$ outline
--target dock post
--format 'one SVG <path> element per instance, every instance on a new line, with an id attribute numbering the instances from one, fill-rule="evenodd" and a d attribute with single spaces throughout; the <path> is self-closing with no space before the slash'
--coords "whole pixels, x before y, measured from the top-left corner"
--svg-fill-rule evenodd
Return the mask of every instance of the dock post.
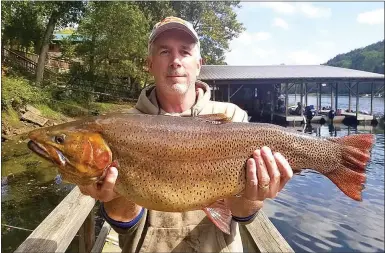
<path id="1" fill-rule="evenodd" d="M 370 110 L 370 115 L 373 115 L 373 102 L 374 92 L 373 88 L 374 84 L 372 81 L 371 86 L 371 95 Z"/>
<path id="2" fill-rule="evenodd" d="M 274 116 L 275 100 L 276 95 L 275 88 L 275 84 L 273 84 L 272 88 L 273 86 L 273 88 L 271 92 L 271 97 L 270 112 L 270 119 L 272 123 L 273 121 Z"/>
<path id="3" fill-rule="evenodd" d="M 227 96 L 228 94 L 227 101 L 230 102 L 230 89 L 231 91 L 230 86 L 230 82 L 228 85 Z"/>
<path id="4" fill-rule="evenodd" d="M 356 86 L 356 118 L 358 122 L 358 118 L 359 104 L 359 85 L 357 84 L 359 84 L 357 81 Z"/>
<path id="5" fill-rule="evenodd" d="M 319 90 L 319 110 L 323 109 L 322 108 L 321 95 L 322 97 L 321 93 L 322 95 L 322 84 L 320 83 L 318 84 Z"/>
<path id="6" fill-rule="evenodd" d="M 335 110 L 337 114 L 338 106 L 338 89 L 339 85 L 338 80 L 335 85 L 336 85 L 335 88 Z"/>
<path id="7" fill-rule="evenodd" d="M 317 114 L 318 114 L 320 109 L 319 108 L 319 87 L 317 83 L 316 84 L 316 106 Z"/>
<path id="8" fill-rule="evenodd" d="M 331 109 L 335 108 L 334 107 L 334 100 L 333 87 L 333 83 L 330 83 L 331 98 Z"/>
<path id="9" fill-rule="evenodd" d="M 95 215 L 92 209 L 91 211 L 85 220 L 79 231 L 79 236 L 80 234 L 79 241 L 79 253 L 86 253 L 91 252 L 91 250 L 95 242 Z"/>
<path id="10" fill-rule="evenodd" d="M 350 80 L 348 86 L 349 90 L 349 94 L 348 107 L 348 111 L 351 112 L 351 85 Z"/>
<path id="11" fill-rule="evenodd" d="M 285 86 L 285 119 L 287 122 L 288 112 L 288 84 L 286 81 Z"/>
<path id="12" fill-rule="evenodd" d="M 300 94 L 301 98 L 301 102 L 300 100 L 302 108 L 301 109 L 301 116 L 303 119 L 303 105 L 304 107 L 303 98 L 303 92 L 304 84 L 302 81 L 300 88 L 301 86 L 300 90 L 301 88 L 300 92 L 301 90 Z M 307 102 L 306 105 L 307 107 Z"/>
<path id="13" fill-rule="evenodd" d="M 305 103 L 307 107 L 308 105 L 308 90 L 307 83 L 303 84 L 305 85 Z"/>

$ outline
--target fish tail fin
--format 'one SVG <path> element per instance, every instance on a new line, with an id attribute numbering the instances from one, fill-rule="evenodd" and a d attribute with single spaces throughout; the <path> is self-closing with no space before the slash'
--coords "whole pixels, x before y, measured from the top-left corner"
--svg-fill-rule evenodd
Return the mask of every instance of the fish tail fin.
<path id="1" fill-rule="evenodd" d="M 372 147 L 375 142 L 375 135 L 371 134 L 352 134 L 354 135 L 350 135 L 341 137 L 329 138 L 329 140 L 340 144 L 343 145 L 355 147 L 362 150 L 367 151 L 371 150 Z"/>
<path id="2" fill-rule="evenodd" d="M 370 158 L 370 151 L 375 141 L 374 135 L 370 134 L 356 134 L 337 138 L 329 139 L 341 145 L 342 160 L 340 163 L 338 168 L 326 174 L 327 177 L 344 193 L 351 198 L 358 201 L 362 201 L 362 191 L 364 188 L 363 184 L 366 182 L 365 168 Z"/>
<path id="3" fill-rule="evenodd" d="M 203 208 L 203 210 L 211 221 L 223 232 L 227 234 L 230 234 L 230 229 L 232 217 L 232 215 L 230 210 L 223 200 L 218 200 L 213 204 L 207 207 Z"/>

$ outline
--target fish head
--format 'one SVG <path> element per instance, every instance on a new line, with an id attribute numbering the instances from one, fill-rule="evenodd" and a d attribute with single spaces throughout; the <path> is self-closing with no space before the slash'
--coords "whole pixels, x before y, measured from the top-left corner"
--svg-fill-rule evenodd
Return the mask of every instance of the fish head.
<path id="1" fill-rule="evenodd" d="M 87 185 L 99 180 L 105 169 L 107 169 L 112 162 L 112 152 L 100 133 L 84 128 L 74 127 L 70 125 L 67 127 L 56 126 L 34 130 L 29 133 L 29 138 L 28 147 L 37 154 L 45 159 L 53 162 L 58 168 L 63 180 L 72 183 L 79 185 Z"/>

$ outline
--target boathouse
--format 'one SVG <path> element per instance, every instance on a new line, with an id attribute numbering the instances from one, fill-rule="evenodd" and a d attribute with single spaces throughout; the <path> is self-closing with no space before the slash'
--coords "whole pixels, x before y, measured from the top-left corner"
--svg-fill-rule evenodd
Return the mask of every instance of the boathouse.
<path id="1" fill-rule="evenodd" d="M 373 117 L 373 97 L 384 95 L 384 75 L 375 73 L 343 68 L 321 65 L 276 65 L 252 66 L 207 65 L 203 65 L 199 79 L 209 84 L 212 90 L 212 99 L 216 101 L 226 101 L 234 103 L 246 110 L 251 117 L 257 121 L 268 118 L 272 121 L 279 120 L 289 122 L 300 122 L 304 120 L 303 110 L 297 115 L 291 114 L 291 106 L 288 98 L 289 94 L 298 94 L 299 101 L 304 109 L 308 104 L 308 94 L 316 95 L 317 101 L 314 106 L 317 112 L 317 116 L 327 113 L 331 109 L 338 113 L 336 119 L 343 117 L 353 117 L 358 121 L 371 121 Z M 359 111 L 359 98 L 363 95 L 370 96 L 371 102 L 370 112 L 364 114 Z M 338 99 L 341 94 L 350 96 L 348 108 L 340 108 Z M 321 102 L 326 93 L 331 99 L 329 108 L 325 109 Z M 352 99 L 356 99 L 355 108 L 351 108 Z"/>

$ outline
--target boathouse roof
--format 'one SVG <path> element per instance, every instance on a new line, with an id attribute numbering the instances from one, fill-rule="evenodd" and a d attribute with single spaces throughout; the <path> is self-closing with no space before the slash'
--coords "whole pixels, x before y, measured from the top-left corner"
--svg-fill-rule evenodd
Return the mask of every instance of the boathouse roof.
<path id="1" fill-rule="evenodd" d="M 317 80 L 327 79 L 344 80 L 380 81 L 383 81 L 385 76 L 381 74 L 345 68 L 321 65 L 271 65 L 249 66 L 216 65 L 203 65 L 199 78 L 201 80 L 207 81 L 210 80 L 234 80 L 267 79 L 296 80 L 300 79 Z"/>

